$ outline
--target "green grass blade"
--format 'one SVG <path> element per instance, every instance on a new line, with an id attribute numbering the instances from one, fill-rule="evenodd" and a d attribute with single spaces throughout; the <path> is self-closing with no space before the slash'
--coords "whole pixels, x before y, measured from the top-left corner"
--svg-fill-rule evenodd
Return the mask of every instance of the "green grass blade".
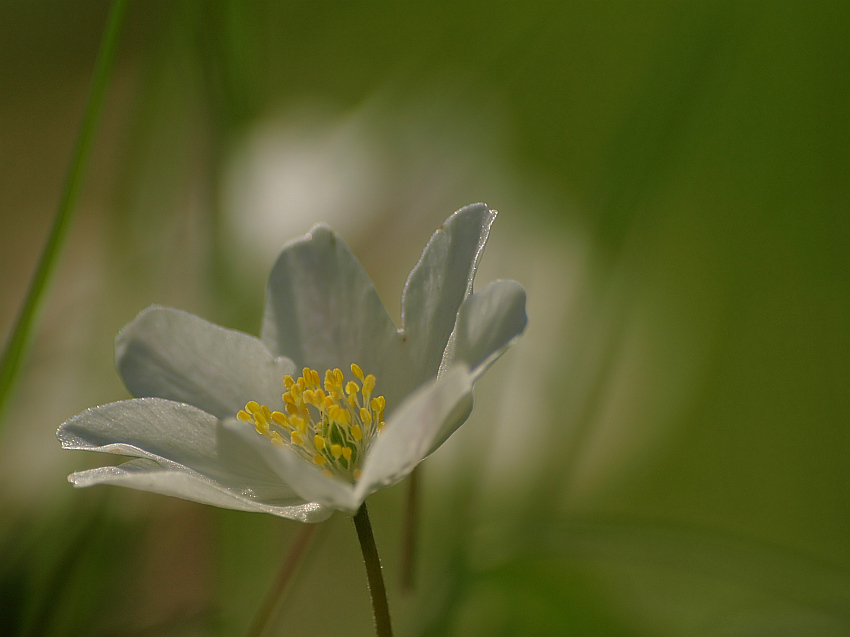
<path id="1" fill-rule="evenodd" d="M 54 221 L 16 322 L 6 344 L 0 363 L 0 426 L 2 426 L 2 417 L 33 332 L 37 316 L 65 240 L 83 181 L 114 61 L 120 29 L 128 0 L 116 0 L 111 7 L 96 63 L 91 87 L 81 126 L 65 181 Z"/>

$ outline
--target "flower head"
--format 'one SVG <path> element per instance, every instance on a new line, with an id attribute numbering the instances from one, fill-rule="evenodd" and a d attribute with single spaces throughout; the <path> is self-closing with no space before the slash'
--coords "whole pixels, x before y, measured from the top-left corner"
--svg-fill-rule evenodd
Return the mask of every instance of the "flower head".
<path id="1" fill-rule="evenodd" d="M 238 510 L 260 511 L 312 523 L 327 518 L 336 508 L 353 514 L 370 493 L 402 480 L 464 422 L 472 409 L 472 384 L 522 332 L 526 323 L 524 290 L 513 281 L 495 281 L 479 292 L 472 293 L 473 278 L 496 213 L 479 203 L 456 212 L 435 232 L 407 280 L 402 297 L 402 328 L 396 330 L 367 275 L 342 240 L 324 225 L 316 225 L 308 235 L 285 246 L 270 274 L 261 338 L 219 327 L 182 311 L 160 307 L 144 309 L 116 338 L 116 364 L 130 392 L 138 398 L 92 408 L 61 425 L 57 434 L 64 448 L 116 453 L 133 458 L 124 464 L 74 473 L 68 479 L 77 487 L 105 484 L 120 485 Z"/>

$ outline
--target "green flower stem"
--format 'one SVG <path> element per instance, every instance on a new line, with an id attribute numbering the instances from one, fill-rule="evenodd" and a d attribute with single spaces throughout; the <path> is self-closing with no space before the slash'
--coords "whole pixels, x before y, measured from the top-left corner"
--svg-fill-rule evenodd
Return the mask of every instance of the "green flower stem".
<path id="1" fill-rule="evenodd" d="M 303 557 L 308 552 L 315 535 L 321 524 L 303 524 L 281 567 L 273 584 L 269 589 L 245 637 L 260 637 L 266 630 L 276 608 L 278 608 L 291 588 L 290 586 Z"/>
<path id="2" fill-rule="evenodd" d="M 419 501 L 419 477 L 420 467 L 416 467 L 410 475 L 408 489 L 407 502 L 403 533 L 403 543 L 401 567 L 401 587 L 406 592 L 411 592 L 414 588 L 415 576 L 416 539 Z"/>
<path id="3" fill-rule="evenodd" d="M 354 517 L 354 521 L 361 547 L 366 569 L 368 584 L 371 596 L 377 637 L 392 637 L 392 628 L 385 586 L 382 574 L 380 561 L 374 537 L 365 502 L 364 502 Z"/>
<path id="4" fill-rule="evenodd" d="M 3 413 L 31 337 L 39 310 L 65 240 L 79 195 L 91 151 L 94 135 L 102 110 L 107 85 L 113 67 L 119 34 L 128 0 L 115 0 L 111 7 L 97 59 L 87 103 L 54 221 L 16 322 L 6 345 L 0 364 L 0 419 Z"/>

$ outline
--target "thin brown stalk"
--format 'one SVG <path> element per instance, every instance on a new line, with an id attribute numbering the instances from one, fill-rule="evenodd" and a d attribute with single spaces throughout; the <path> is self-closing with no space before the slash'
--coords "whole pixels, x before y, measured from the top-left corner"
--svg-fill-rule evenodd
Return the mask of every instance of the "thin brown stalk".
<path id="1" fill-rule="evenodd" d="M 288 552 L 273 583 L 268 590 L 264 599 L 256 614 L 245 637 L 261 637 L 268 627 L 275 614 L 275 610 L 282 604 L 291 589 L 290 585 L 304 556 L 308 551 L 320 524 L 304 524 L 300 530 Z"/>

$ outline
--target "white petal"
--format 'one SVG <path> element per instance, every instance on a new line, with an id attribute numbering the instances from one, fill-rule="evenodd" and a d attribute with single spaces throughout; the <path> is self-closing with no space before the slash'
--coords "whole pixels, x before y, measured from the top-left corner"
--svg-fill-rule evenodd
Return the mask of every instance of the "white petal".
<path id="1" fill-rule="evenodd" d="M 116 364 L 127 386 L 133 396 L 165 398 L 190 404 L 221 418 L 231 417 L 251 399 L 275 409 L 281 402 L 282 376 L 295 372 L 295 364 L 284 358 L 277 358 L 256 338 L 240 332 L 219 327 L 191 314 L 169 308 L 151 307 L 142 312 L 120 332 L 116 339 Z"/>
<path id="2" fill-rule="evenodd" d="M 375 374 L 380 384 L 380 391 L 391 405 L 399 398 L 405 374 L 410 367 L 406 360 L 401 338 L 380 300 L 370 279 L 342 240 L 326 226 L 318 225 L 305 237 L 288 244 L 278 258 L 270 275 L 262 334 L 262 341 L 274 352 L 316 369 L 320 372 L 337 367 L 347 373 L 351 363 L 357 363 L 367 373 Z"/>
<path id="3" fill-rule="evenodd" d="M 219 419 L 192 406 L 157 398 L 146 398 L 118 402 L 90 409 L 64 423 L 57 433 L 63 448 L 112 453 L 149 459 L 164 465 L 171 463 L 188 468 L 225 487 L 240 491 L 249 489 L 259 499 L 281 502 L 290 498 L 294 503 L 299 500 L 255 452 L 221 425 Z"/>
<path id="4" fill-rule="evenodd" d="M 303 522 L 320 522 L 331 516 L 333 510 L 313 502 L 302 502 L 298 504 L 276 504 L 255 500 L 251 494 L 238 492 L 228 489 L 200 475 L 185 469 L 163 467 L 151 460 L 135 459 L 118 466 L 108 466 L 72 474 L 68 479 L 77 487 L 86 487 L 103 484 L 127 487 L 220 507 L 244 511 L 269 513 L 278 516 Z"/>
<path id="5" fill-rule="evenodd" d="M 503 280 L 490 283 L 485 289 L 472 295 L 463 303 L 458 314 L 453 354 L 453 360 L 465 362 L 473 371 L 473 376 L 477 378 L 504 352 L 523 331 L 527 322 L 525 307 L 526 296 L 523 287 L 516 282 Z"/>
<path id="6" fill-rule="evenodd" d="M 276 473 L 280 479 L 288 484 L 298 496 L 307 501 L 316 502 L 354 514 L 363 501 L 355 498 L 354 487 L 338 478 L 325 476 L 319 467 L 299 456 L 289 446 L 278 446 L 246 427 L 238 427 L 239 423 L 229 421 L 224 425 L 229 428 L 247 444 L 252 445 Z"/>
<path id="7" fill-rule="evenodd" d="M 416 379 L 416 385 L 436 374 L 455 322 L 458 309 L 463 301 L 472 291 L 474 276 L 496 214 L 484 204 L 472 204 L 454 213 L 432 236 L 419 261 L 409 275 L 402 297 L 402 314 L 409 355 L 421 375 Z"/>
<path id="8" fill-rule="evenodd" d="M 472 387 L 473 377 L 464 364 L 451 367 L 438 381 L 429 383 L 419 389 L 392 413 L 377 441 L 373 444 L 365 460 L 361 477 L 357 484 L 357 499 L 362 502 L 370 493 L 399 481 L 411 472 L 419 462 L 437 448 L 467 419 L 472 407 Z"/>

